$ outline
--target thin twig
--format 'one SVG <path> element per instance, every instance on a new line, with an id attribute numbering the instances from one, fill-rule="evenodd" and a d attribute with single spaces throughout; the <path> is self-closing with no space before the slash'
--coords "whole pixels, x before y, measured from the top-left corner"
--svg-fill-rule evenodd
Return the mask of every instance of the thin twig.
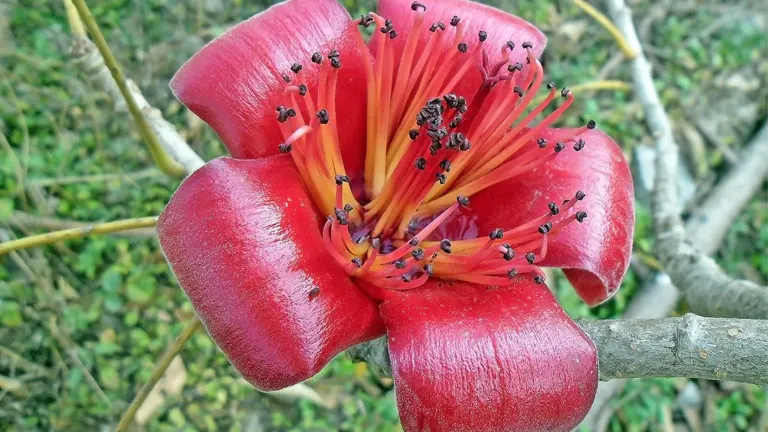
<path id="1" fill-rule="evenodd" d="M 152 130 L 145 117 L 127 86 L 126 79 L 97 24 L 84 0 L 72 0 L 82 21 L 93 39 L 123 97 L 138 127 L 140 133 L 158 167 L 165 173 L 171 176 L 183 176 L 186 172 L 184 167 L 170 157 L 163 148 L 158 138 Z"/>
<path id="2" fill-rule="evenodd" d="M 637 56 L 638 50 L 628 44 L 621 31 L 603 14 L 591 5 L 583 0 L 572 0 L 575 4 L 594 19 L 611 34 L 627 59 L 633 59 Z"/>
<path id="3" fill-rule="evenodd" d="M 4 242 L 0 243 L 0 256 L 11 251 L 44 245 L 66 240 L 81 238 L 92 235 L 101 234 L 105 234 L 134 229 L 153 227 L 157 224 L 157 217 L 146 217 L 144 218 L 129 219 L 99 224 L 94 224 L 79 228 L 75 228 L 52 232 L 47 233 Z"/>
<path id="4" fill-rule="evenodd" d="M 54 374 L 51 370 L 32 362 L 24 358 L 18 354 L 11 350 L 3 346 L 0 346 L 0 356 L 5 356 L 10 358 L 12 363 L 30 372 L 33 372 L 45 376 L 53 376 Z"/>
<path id="5" fill-rule="evenodd" d="M 28 179 L 28 183 L 36 186 L 43 187 L 66 185 L 70 184 L 91 183 L 115 181 L 123 182 L 156 177 L 162 175 L 162 172 L 155 168 L 148 168 L 136 172 L 120 173 L 99 174 L 76 176 L 70 176 L 47 178 L 34 178 Z"/>
<path id="6" fill-rule="evenodd" d="M 130 425 L 136 413 L 159 380 L 161 379 L 171 362 L 179 353 L 187 342 L 201 326 L 201 321 L 195 317 L 182 331 L 179 337 L 170 345 L 153 370 L 150 379 L 146 382 L 123 415 L 114 432 L 125 432 Z"/>

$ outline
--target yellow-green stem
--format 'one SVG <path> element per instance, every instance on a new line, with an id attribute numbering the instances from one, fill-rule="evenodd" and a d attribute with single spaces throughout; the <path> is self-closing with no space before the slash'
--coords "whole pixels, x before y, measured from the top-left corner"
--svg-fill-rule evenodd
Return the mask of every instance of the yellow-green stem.
<path id="1" fill-rule="evenodd" d="M 634 59 L 637 55 L 634 49 L 632 49 L 624 37 L 621 31 L 603 14 L 591 5 L 583 0 L 573 0 L 574 3 L 585 12 L 592 17 L 612 35 L 627 59 Z"/>
<path id="2" fill-rule="evenodd" d="M 186 174 L 185 169 L 165 152 L 156 135 L 150 127 L 146 119 L 133 97 L 127 86 L 126 79 L 97 24 L 84 0 L 72 0 L 81 19 L 95 43 L 122 95 L 132 115 L 141 135 L 158 167 L 169 176 L 182 177 Z"/>

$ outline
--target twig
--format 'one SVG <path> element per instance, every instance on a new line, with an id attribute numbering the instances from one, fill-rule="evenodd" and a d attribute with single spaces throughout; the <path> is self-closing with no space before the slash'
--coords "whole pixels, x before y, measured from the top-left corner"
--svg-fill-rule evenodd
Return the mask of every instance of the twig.
<path id="1" fill-rule="evenodd" d="M 656 175 L 652 200 L 654 219 L 654 229 L 657 237 L 656 250 L 661 262 L 665 263 L 665 269 L 674 283 L 684 294 L 692 311 L 706 316 L 726 316 L 748 318 L 768 318 L 768 290 L 749 281 L 735 280 L 724 274 L 713 260 L 700 252 L 687 240 L 678 205 L 676 184 L 679 150 L 673 136 L 671 123 L 660 101 L 653 82 L 650 65 L 645 57 L 633 23 L 630 10 L 622 0 L 607 0 L 609 13 L 621 30 L 629 44 L 638 54 L 632 61 L 632 73 L 635 95 L 643 106 L 648 127 L 656 141 Z"/>
<path id="2" fill-rule="evenodd" d="M 7 221 L 8 225 L 26 232 L 32 229 L 58 230 L 62 230 L 87 227 L 100 222 L 87 222 L 34 215 L 25 212 L 17 211 L 13 211 Z M 152 228 L 139 228 L 116 232 L 111 234 L 123 236 L 142 238 L 152 237 L 156 235 L 156 231 L 153 226 Z"/>
<path id="3" fill-rule="evenodd" d="M 94 41 L 122 95 L 145 143 L 158 167 L 165 173 L 172 176 L 181 176 L 185 174 L 184 168 L 166 153 L 135 100 L 127 85 L 125 77 L 84 0 L 72 0 L 78 12 L 81 19 Z"/>
<path id="4" fill-rule="evenodd" d="M 41 187 L 66 185 L 71 184 L 90 183 L 114 181 L 132 181 L 147 178 L 157 177 L 163 173 L 155 168 L 149 168 L 138 171 L 126 173 L 102 174 L 46 178 L 28 179 L 28 183 Z"/>
<path id="5" fill-rule="evenodd" d="M 583 0 L 573 0 L 574 5 L 575 4 L 594 19 L 611 34 L 627 59 L 634 59 L 639 51 L 639 50 L 627 43 L 622 33 L 608 18 L 595 8 Z"/>
<path id="6" fill-rule="evenodd" d="M 125 432 L 130 425 L 134 416 L 156 384 L 164 374 L 171 362 L 182 349 L 187 342 L 201 326 L 201 321 L 195 317 L 182 331 L 180 335 L 167 350 L 156 365 L 152 372 L 150 379 L 146 382 L 123 415 L 114 432 Z"/>
<path id="7" fill-rule="evenodd" d="M 694 239 L 697 246 L 704 250 L 714 250 L 724 239 L 730 224 L 712 223 L 713 219 L 733 220 L 751 197 L 739 192 L 745 190 L 758 190 L 768 173 L 768 123 L 765 124 L 748 146 L 744 149 L 740 158 L 741 162 L 736 169 L 732 169 L 720 182 L 720 186 L 710 195 L 706 203 L 700 206 L 691 214 L 686 225 L 686 232 L 689 238 Z M 720 229 L 710 229 L 712 224 Z"/>
<path id="8" fill-rule="evenodd" d="M 600 379 L 666 377 L 685 377 L 709 379 L 722 379 L 763 385 L 768 383 L 768 320 L 757 320 L 709 318 L 688 314 L 682 317 L 639 320 L 577 320 L 576 322 L 595 343 L 598 349 Z M 370 361 L 370 352 L 355 347 L 349 350 L 354 360 Z M 374 364 L 382 371 L 391 376 L 391 368 L 388 358 L 382 357 Z M 387 344 L 383 338 L 373 341 L 377 344 Z M 376 348 L 377 354 L 382 349 Z"/>
<path id="9" fill-rule="evenodd" d="M 44 367 L 30 361 L 24 358 L 18 354 L 11 350 L 3 346 L 0 346 L 0 355 L 5 356 L 10 358 L 12 363 L 30 372 L 49 377 L 54 375 L 52 371 Z"/>
<path id="10" fill-rule="evenodd" d="M 156 226 L 157 221 L 157 217 L 146 217 L 144 218 L 129 219 L 99 224 L 94 224 L 79 228 L 75 228 L 58 231 L 7 241 L 0 243 L 0 256 L 11 251 L 44 245 L 66 240 L 74 239 L 99 234 L 105 234 L 139 228 L 144 228 Z"/>

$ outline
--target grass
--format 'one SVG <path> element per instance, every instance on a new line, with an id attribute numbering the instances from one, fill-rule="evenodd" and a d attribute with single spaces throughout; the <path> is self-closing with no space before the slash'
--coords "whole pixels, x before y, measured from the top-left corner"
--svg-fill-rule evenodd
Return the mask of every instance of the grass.
<path id="1" fill-rule="evenodd" d="M 0 430 L 97 430 L 114 423 L 151 372 L 154 363 L 193 312 L 173 278 L 154 239 L 112 236 L 78 240 L 0 258 L 0 346 L 25 360 L 18 361 L 3 351 L 0 361 Z M 158 215 L 179 182 L 159 175 L 135 176 L 153 165 L 127 115 L 113 112 L 111 102 L 103 94 L 94 93 L 68 63 L 69 38 L 63 8 L 59 2 L 29 0 L 10 7 L 11 40 L 0 38 L 0 129 L 8 144 L 0 143 L 0 234 L 21 236 L 42 231 L 34 227 L 9 229 L 4 221 L 21 212 L 63 220 L 102 221 Z M 199 331 L 182 353 L 186 382 L 181 392 L 165 392 L 145 426 L 148 430 L 399 430 L 391 380 L 380 379 L 342 355 L 309 383 L 331 406 L 322 408 L 305 399 L 285 401 L 259 393 L 243 382 L 209 338 Z M 136 80 L 154 105 L 179 126 L 193 147 L 208 159 L 225 152 L 215 135 L 191 116 L 171 95 L 166 83 L 173 73 L 197 48 L 232 24 L 263 9 L 256 2 L 216 1 L 107 0 L 90 3 L 95 16 L 128 76 Z M 765 58 L 766 34 L 750 20 L 727 23 L 704 38 L 700 33 L 720 20 L 719 12 L 704 8 L 676 13 L 653 24 L 650 41 L 662 98 L 676 120 L 686 118 L 693 109 L 718 101 L 707 97 L 725 76 L 749 76 L 749 71 L 768 71 Z M 616 52 L 611 37 L 569 2 L 557 4 L 541 0 L 491 1 L 541 26 L 551 39 L 544 61 L 552 80 L 573 85 L 593 80 Z M 688 379 L 633 381 L 617 404 L 610 430 L 660 430 L 670 411 L 674 422 L 686 422 L 678 396 Z M 757 196 L 734 225 L 716 258 L 733 275 L 768 281 L 766 198 Z M 695 382 L 704 401 L 697 411 L 708 430 L 745 430 L 757 428 L 766 411 L 766 394 L 756 387 Z M 580 124 L 593 117 L 631 153 L 632 147 L 647 143 L 639 105 L 625 92 L 600 92 L 578 100 L 566 124 Z M 620 314 L 641 282 L 631 272 L 615 299 L 591 311 L 579 301 L 564 279 L 558 277 L 555 291 L 572 316 L 608 318 Z M 644 202 L 639 204 L 636 250 L 649 252 L 653 241 Z M 707 146 L 702 180 L 726 169 L 721 151 Z M 67 182 L 68 177 L 103 174 L 124 174 L 123 180 Z M 638 17 L 644 17 L 652 2 L 640 1 L 635 7 Z M 367 8 L 358 1 L 345 0 L 353 15 Z M 607 77 L 628 80 L 625 64 Z M 735 149 L 741 145 L 738 134 L 726 143 Z"/>

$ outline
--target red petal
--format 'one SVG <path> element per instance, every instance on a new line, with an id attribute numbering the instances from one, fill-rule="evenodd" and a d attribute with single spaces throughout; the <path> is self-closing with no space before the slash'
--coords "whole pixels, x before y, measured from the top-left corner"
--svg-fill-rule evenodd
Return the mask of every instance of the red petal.
<path id="1" fill-rule="evenodd" d="M 358 172 L 362 166 L 364 146 L 366 82 L 364 64 L 371 61 L 368 53 L 359 51 L 359 32 L 346 11 L 336 0 L 290 0 L 272 7 L 239 24 L 207 45 L 184 65 L 173 78 L 171 86 L 177 97 L 216 131 L 233 156 L 237 158 L 260 158 L 278 153 L 278 144 L 282 142 L 275 109 L 279 104 L 284 104 L 282 72 L 295 76 L 290 70 L 291 65 L 297 62 L 303 65 L 300 82 L 306 81 L 317 104 L 317 91 L 318 67 L 309 60 L 313 52 L 319 51 L 325 54 L 336 48 L 340 53 L 342 62 L 337 87 L 337 115 L 340 122 L 340 138 L 342 151 L 348 172 Z"/>
<path id="2" fill-rule="evenodd" d="M 596 348 L 593 343 L 564 313 L 546 286 L 522 280 L 518 284 L 502 289 L 489 289 L 477 285 L 458 283 L 452 285 L 431 283 L 431 288 L 417 290 L 383 303 L 381 308 L 387 328 L 400 417 L 405 431 L 570 431 L 586 415 L 593 401 L 598 381 Z"/>
<path id="3" fill-rule="evenodd" d="M 425 26 L 422 30 L 420 46 L 426 45 L 429 35 L 428 26 L 440 20 L 452 31 L 449 23 L 454 15 L 461 18 L 460 26 L 464 29 L 465 41 L 471 49 L 475 44 L 479 43 L 478 35 L 481 30 L 488 32 L 488 39 L 483 43 L 491 64 L 495 64 L 502 58 L 501 49 L 508 41 L 514 42 L 516 47 L 509 55 L 510 63 L 521 62 L 525 64 L 526 50 L 521 47 L 524 42 L 532 42 L 535 55 L 539 57 L 546 46 L 547 38 L 537 27 L 521 18 L 483 4 L 465 0 L 418 0 L 426 6 Z M 395 48 L 395 59 L 399 59 L 403 52 L 413 21 L 412 0 L 381 0 L 378 7 L 379 15 L 393 21 L 394 28 L 401 36 L 392 41 Z M 470 98 L 478 88 L 481 82 L 481 75 L 473 70 L 455 92 Z M 451 32 L 451 37 L 444 38 L 445 42 L 452 45 L 437 48 L 438 52 L 445 48 L 456 50 Z M 473 61 L 480 64 L 482 56 L 478 53 Z M 378 52 L 372 44 L 372 53 Z"/>
<path id="4" fill-rule="evenodd" d="M 581 297 L 590 305 L 596 305 L 608 299 L 615 293 L 629 266 L 635 218 L 633 185 L 629 168 L 620 148 L 610 137 L 598 130 L 589 130 L 580 136 L 586 141 L 586 147 L 578 153 L 568 147 L 551 163 L 528 174 L 496 185 L 474 196 L 470 205 L 479 217 L 479 229 L 482 234 L 497 227 L 508 228 L 546 213 L 548 202 L 554 201 L 559 204 L 565 199 L 572 199 L 578 190 L 583 190 L 587 197 L 578 205 L 578 209 L 587 211 L 588 217 L 582 224 L 572 223 L 549 241 L 547 258 L 541 263 L 545 266 L 561 267 Z M 551 143 L 571 137 L 574 130 L 564 129 L 548 129 L 541 135 Z"/>
<path id="5" fill-rule="evenodd" d="M 220 158 L 209 163 L 185 180 L 161 215 L 158 225 L 160 243 L 177 278 L 212 337 L 242 375 L 261 390 L 273 390 L 297 383 L 314 375 L 335 355 L 348 347 L 384 334 L 376 304 L 359 291 L 325 249 L 319 234 L 319 219 L 290 158 L 279 156 L 257 160 L 239 160 Z"/>

